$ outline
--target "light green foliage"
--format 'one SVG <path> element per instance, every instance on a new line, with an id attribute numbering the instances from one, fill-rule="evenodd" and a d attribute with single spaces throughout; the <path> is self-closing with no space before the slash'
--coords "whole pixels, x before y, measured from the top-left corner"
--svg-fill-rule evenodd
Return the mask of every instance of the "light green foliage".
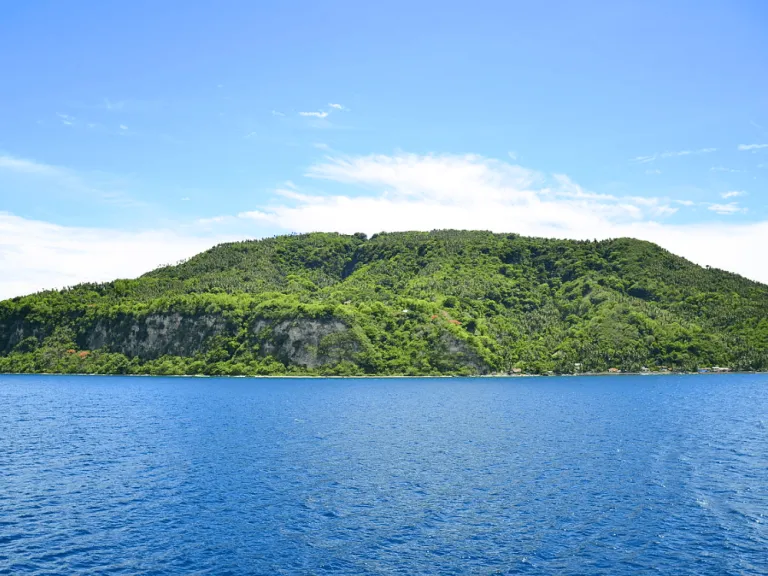
<path id="1" fill-rule="evenodd" d="M 17 298 L 0 303 L 0 371 L 240 375 L 299 374 L 336 375 L 375 374 L 473 374 L 521 369 L 531 373 L 587 371 L 604 371 L 612 367 L 634 371 L 642 367 L 687 370 L 716 365 L 758 370 L 768 369 L 768 287 L 723 271 L 701 268 L 652 244 L 627 238 L 598 242 L 537 239 L 513 234 L 447 231 L 378 234 L 373 237 L 315 233 L 220 245 L 176 266 L 163 267 L 136 279 L 84 285 Z M 142 337 L 149 348 L 134 345 Z"/>

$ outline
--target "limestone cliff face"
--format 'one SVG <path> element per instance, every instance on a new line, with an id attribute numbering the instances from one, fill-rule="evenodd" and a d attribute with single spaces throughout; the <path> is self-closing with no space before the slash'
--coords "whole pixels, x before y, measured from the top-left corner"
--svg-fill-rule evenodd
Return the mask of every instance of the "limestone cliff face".
<path id="1" fill-rule="evenodd" d="M 150 314 L 144 318 L 126 317 L 115 320 L 99 320 L 79 334 L 78 345 L 84 350 L 104 349 L 143 359 L 153 359 L 164 355 L 189 356 L 205 351 L 207 340 L 217 336 L 236 336 L 237 329 L 220 315 L 185 316 L 178 313 Z M 359 343 L 346 324 L 336 319 L 299 319 L 273 320 L 259 319 L 253 322 L 250 332 L 251 339 L 264 356 L 271 355 L 288 364 L 313 368 L 327 364 L 334 364 L 345 359 L 350 360 L 359 349 Z"/>
<path id="2" fill-rule="evenodd" d="M 78 346 L 84 349 L 92 350 L 104 348 L 112 352 L 119 352 L 130 357 L 138 357 L 142 359 L 153 359 L 164 355 L 191 356 L 204 350 L 208 339 L 215 336 L 236 334 L 235 327 L 220 315 L 202 315 L 188 316 L 172 312 L 161 314 L 152 314 L 142 317 L 127 316 L 115 319 L 100 319 L 89 327 L 82 329 L 78 337 Z"/>
<path id="3" fill-rule="evenodd" d="M 236 337 L 239 327 L 220 314 L 183 315 L 179 311 L 138 316 L 130 315 L 75 322 L 73 327 L 78 348 L 85 350 L 106 350 L 145 360 L 150 360 L 166 355 L 189 357 L 205 351 L 210 339 L 217 336 Z M 360 337 L 347 324 L 336 318 L 324 319 L 294 318 L 289 319 L 260 319 L 249 321 L 248 338 L 263 356 L 273 356 L 288 365 L 297 365 L 313 368 L 346 360 L 352 360 L 361 347 Z M 0 353 L 10 352 L 21 341 L 32 336 L 41 341 L 51 333 L 51 326 L 34 324 L 23 317 L 0 323 Z"/>
<path id="4" fill-rule="evenodd" d="M 433 357 L 441 357 L 448 360 L 448 363 L 457 363 L 470 367 L 473 373 L 478 374 L 487 374 L 489 371 L 487 364 L 467 342 L 455 337 L 449 333 L 445 332 L 440 337 L 439 344 L 433 352 Z"/>
<path id="5" fill-rule="evenodd" d="M 342 362 L 357 363 L 361 352 L 372 350 L 373 345 L 361 329 L 338 317 L 310 318 L 301 316 L 270 318 L 241 316 L 235 321 L 220 313 L 186 314 L 173 310 L 142 315 L 128 314 L 90 318 L 83 316 L 72 318 L 65 328 L 79 350 L 104 350 L 143 360 L 152 360 L 165 356 L 191 357 L 217 349 L 224 350 L 214 339 L 221 337 L 238 342 L 237 346 L 246 346 L 263 357 L 271 356 L 287 366 L 298 366 L 310 369 L 336 365 Z M 428 366 L 448 371 L 462 365 L 477 374 L 488 373 L 487 363 L 467 341 L 446 331 L 431 340 L 421 357 Z M 25 316 L 0 320 L 0 354 L 10 352 L 21 343 L 21 347 L 36 346 L 53 334 L 53 325 L 32 322 Z M 417 332 L 414 337 L 428 337 Z"/>
<path id="6" fill-rule="evenodd" d="M 52 327 L 38 323 L 29 321 L 25 318 L 12 318 L 0 323 L 0 354 L 6 354 L 13 350 L 22 340 L 30 337 L 34 337 L 41 341 L 51 333 Z"/>
<path id="7" fill-rule="evenodd" d="M 358 336 L 344 323 L 337 319 L 316 319 L 298 318 L 274 321 L 259 319 L 254 322 L 251 329 L 254 340 L 258 344 L 263 355 L 271 355 L 288 364 L 314 368 L 328 364 L 335 364 L 343 360 L 352 360 L 355 353 L 360 350 L 361 344 Z"/>

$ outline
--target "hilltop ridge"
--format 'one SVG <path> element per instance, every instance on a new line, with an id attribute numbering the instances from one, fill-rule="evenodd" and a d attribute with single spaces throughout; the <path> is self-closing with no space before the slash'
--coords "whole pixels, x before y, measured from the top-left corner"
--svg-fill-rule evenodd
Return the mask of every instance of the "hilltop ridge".
<path id="1" fill-rule="evenodd" d="M 694 370 L 708 365 L 747 370 L 768 369 L 768 287 L 722 270 L 702 268 L 651 243 L 625 238 L 603 241 L 554 240 L 488 232 L 443 230 L 430 232 L 381 233 L 373 236 L 314 233 L 222 244 L 178 264 L 159 268 L 137 278 L 43 292 L 0 302 L 0 371 L 183 374 L 445 374 L 530 373 L 656 369 Z"/>

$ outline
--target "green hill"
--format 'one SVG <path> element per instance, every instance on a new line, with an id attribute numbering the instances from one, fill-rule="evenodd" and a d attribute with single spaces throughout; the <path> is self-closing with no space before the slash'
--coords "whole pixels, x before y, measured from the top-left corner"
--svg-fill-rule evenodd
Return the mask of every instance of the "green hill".
<path id="1" fill-rule="evenodd" d="M 179 265 L 160 268 L 137 279 L 75 286 L 61 291 L 49 291 L 0 302 L 0 372 L 60 372 L 190 374 L 472 374 L 519 371 L 530 373 L 655 369 L 691 370 L 707 366 L 724 366 L 742 370 L 768 370 L 768 287 L 722 270 L 701 268 L 650 243 L 625 238 L 598 242 L 542 239 L 484 232 L 438 231 L 349 236 L 324 233 L 288 236 L 220 245 Z"/>

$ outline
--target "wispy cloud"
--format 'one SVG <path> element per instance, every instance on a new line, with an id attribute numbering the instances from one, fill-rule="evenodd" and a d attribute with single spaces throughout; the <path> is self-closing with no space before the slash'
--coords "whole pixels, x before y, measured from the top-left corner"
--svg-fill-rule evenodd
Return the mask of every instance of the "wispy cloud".
<path id="1" fill-rule="evenodd" d="M 44 186 L 47 191 L 65 191 L 74 201 L 78 198 L 84 198 L 90 201 L 96 200 L 124 207 L 147 207 L 145 202 L 137 200 L 122 190 L 122 185 L 117 179 L 109 175 L 79 172 L 71 169 L 7 155 L 0 155 L 0 173 L 5 172 L 17 174 L 27 178 L 26 182 L 37 182 L 36 186 Z"/>
<path id="2" fill-rule="evenodd" d="M 121 110 L 125 107 L 126 103 L 125 101 L 112 101 L 106 98 L 105 98 L 103 107 L 107 110 L 114 111 Z"/>
<path id="3" fill-rule="evenodd" d="M 0 260 L 3 264 L 3 273 L 0 277 L 0 300 L 45 289 L 60 288 L 88 281 L 103 281 L 137 276 L 161 265 L 169 264 L 191 256 L 216 244 L 235 239 L 228 235 L 197 235 L 168 230 L 128 231 L 106 229 L 62 226 L 42 221 L 26 219 L 6 212 L 0 212 Z"/>
<path id="4" fill-rule="evenodd" d="M 710 171 L 715 172 L 739 173 L 742 170 L 728 168 L 723 166 L 714 166 L 710 168 Z"/>
<path id="5" fill-rule="evenodd" d="M 253 138 L 257 136 L 257 134 L 255 131 L 251 131 L 244 136 L 245 139 L 249 139 Z"/>
<path id="6" fill-rule="evenodd" d="M 700 148 L 702 149 L 690 150 L 668 151 L 660 153 L 655 153 L 650 155 L 638 156 L 631 159 L 632 162 L 639 163 L 649 163 L 661 158 L 683 157 L 684 156 L 705 154 L 717 151 L 717 148 Z"/>
<path id="7" fill-rule="evenodd" d="M 317 112 L 299 112 L 299 115 L 305 117 L 315 117 L 321 119 L 322 119 L 326 118 L 329 114 L 328 112 L 324 111 L 319 111 Z"/>
<path id="8" fill-rule="evenodd" d="M 662 173 L 661 170 L 657 169 L 648 169 L 644 172 L 647 174 L 653 175 L 657 175 Z"/>
<path id="9" fill-rule="evenodd" d="M 214 216 L 216 217 L 202 218 L 198 219 L 197 222 L 204 225 L 211 224 L 219 223 L 223 222 L 229 218 L 225 216 Z"/>
<path id="10" fill-rule="evenodd" d="M 103 97 L 98 99 L 87 102 L 82 101 L 76 102 L 68 102 L 69 109 L 80 110 L 97 110 L 117 114 L 123 111 L 143 111 L 156 110 L 168 106 L 168 102 L 161 100 L 116 99 Z"/>
<path id="11" fill-rule="evenodd" d="M 748 209 L 739 207 L 738 203 L 733 202 L 726 204 L 710 204 L 707 209 L 721 215 L 731 215 L 742 212 L 746 212 Z"/>
<path id="12" fill-rule="evenodd" d="M 60 113 L 55 113 L 62 124 L 70 127 L 74 130 L 86 130 L 114 136 L 124 135 L 128 131 L 134 135 L 139 135 L 136 131 L 130 128 L 124 123 L 115 123 L 111 122 L 105 123 L 95 122 L 81 116 L 76 117 L 68 114 Z M 123 102 L 117 103 L 112 103 L 105 99 L 105 103 L 109 103 L 110 110 L 118 110 L 123 106 Z M 168 139 L 163 135 L 144 132 L 142 135 L 145 137 L 159 138 Z M 105 104 L 99 108 L 107 108 Z M 95 106 L 90 106 L 91 109 L 98 108 Z"/>
<path id="13" fill-rule="evenodd" d="M 733 190 L 735 191 L 729 191 L 722 194 L 721 193 L 721 197 L 725 199 L 738 197 L 745 196 L 747 192 L 743 191 L 739 191 Z"/>
<path id="14" fill-rule="evenodd" d="M 274 116 L 281 117 L 285 116 L 285 114 L 281 112 L 276 110 L 272 110 L 271 113 Z"/>
<path id="15" fill-rule="evenodd" d="M 321 119 L 327 118 L 331 113 L 339 111 L 349 111 L 346 107 L 341 104 L 337 103 L 328 103 L 328 109 L 324 110 L 312 111 L 303 111 L 298 113 L 300 116 L 305 117 Z"/>
<path id="16" fill-rule="evenodd" d="M 71 126 L 74 125 L 75 119 L 75 118 L 69 115 L 60 113 L 57 113 L 57 115 L 60 119 L 63 125 Z"/>
<path id="17" fill-rule="evenodd" d="M 738 146 L 738 150 L 741 151 L 754 151 L 756 150 L 768 148 L 768 144 L 752 144 L 744 145 L 746 144 L 742 144 Z"/>
<path id="18" fill-rule="evenodd" d="M 31 174 L 38 174 L 53 175 L 58 174 L 60 169 L 49 165 L 31 160 L 4 155 L 0 155 L 0 169 L 4 169 L 10 171 Z"/>
<path id="19" fill-rule="evenodd" d="M 671 151 L 665 152 L 660 154 L 660 157 L 664 158 L 669 157 L 674 157 L 692 155 L 711 153 L 718 150 L 715 148 L 701 148 L 703 149 L 693 150 Z"/>
<path id="20" fill-rule="evenodd" d="M 374 195 L 326 196 L 280 191 L 279 196 L 298 202 L 297 206 L 279 205 L 244 213 L 242 217 L 270 223 L 292 230 L 330 228 L 339 230 L 354 229 L 366 231 L 428 229 L 439 227 L 457 228 L 508 229 L 511 224 L 522 233 L 550 236 L 572 235 L 576 229 L 588 237 L 604 223 L 628 223 L 667 217 L 678 210 L 669 199 L 650 197 L 619 197 L 585 190 L 565 175 L 550 176 L 518 166 L 473 155 L 461 156 L 425 156 L 401 154 L 393 156 L 336 157 L 310 168 L 307 175 L 315 179 L 346 183 L 380 191 Z"/>

